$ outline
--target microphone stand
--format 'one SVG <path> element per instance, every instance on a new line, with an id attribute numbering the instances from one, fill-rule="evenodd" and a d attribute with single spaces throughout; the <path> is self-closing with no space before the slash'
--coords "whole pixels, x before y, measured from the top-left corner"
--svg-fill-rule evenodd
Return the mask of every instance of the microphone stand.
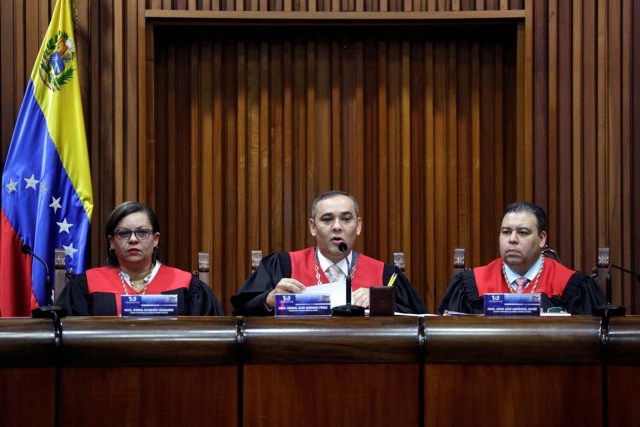
<path id="1" fill-rule="evenodd" d="M 346 305 L 337 306 L 332 309 L 332 316 L 343 317 L 360 317 L 364 316 L 365 312 L 365 308 L 360 306 L 352 305 L 351 302 L 352 285 L 351 282 L 351 274 L 348 274 L 346 281 Z"/>
<path id="2" fill-rule="evenodd" d="M 332 308 L 332 316 L 341 317 L 360 317 L 364 316 L 365 312 L 365 308 L 360 306 L 353 305 L 351 304 L 352 284 L 351 272 L 352 268 L 349 265 L 346 281 L 346 304 Z M 346 243 L 342 242 L 339 246 L 340 252 L 344 252 L 348 249 Z"/>
<path id="3" fill-rule="evenodd" d="M 42 264 L 45 268 L 46 273 L 45 280 L 45 306 L 41 306 L 32 310 L 32 318 L 50 318 L 55 322 L 64 317 L 62 308 L 52 304 L 53 299 L 52 297 L 53 293 L 51 283 L 51 279 L 48 266 L 46 262 L 33 252 L 30 246 L 26 244 L 22 246 L 22 252 L 31 256 Z"/>
<path id="4" fill-rule="evenodd" d="M 640 275 L 632 271 L 610 263 L 607 272 L 605 284 L 606 284 L 606 304 L 595 307 L 594 314 L 600 315 L 605 319 L 615 316 L 625 316 L 626 312 L 626 308 L 622 306 L 616 305 L 611 303 L 612 287 L 611 268 L 614 268 L 632 275 L 637 279 L 640 280 Z"/>

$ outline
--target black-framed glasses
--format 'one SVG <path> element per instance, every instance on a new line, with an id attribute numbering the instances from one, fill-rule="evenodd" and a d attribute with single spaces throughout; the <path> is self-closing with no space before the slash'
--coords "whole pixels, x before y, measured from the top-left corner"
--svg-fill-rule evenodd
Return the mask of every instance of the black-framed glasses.
<path id="1" fill-rule="evenodd" d="M 135 234 L 136 238 L 140 240 L 146 240 L 150 237 L 153 232 L 154 231 L 150 229 L 146 229 L 142 228 L 133 230 L 123 228 L 121 229 L 115 230 L 114 235 L 120 240 L 129 240 L 132 234 Z"/>

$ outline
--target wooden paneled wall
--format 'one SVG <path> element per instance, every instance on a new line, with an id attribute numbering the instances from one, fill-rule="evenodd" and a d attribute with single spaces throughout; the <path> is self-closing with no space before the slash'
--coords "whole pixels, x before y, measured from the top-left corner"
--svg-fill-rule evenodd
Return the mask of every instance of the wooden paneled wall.
<path id="1" fill-rule="evenodd" d="M 79 0 L 77 42 L 96 205 L 91 237 L 92 264 L 101 264 L 106 255 L 102 233 L 106 217 L 115 204 L 131 198 L 149 202 L 161 216 L 163 258 L 172 265 L 193 270 L 198 249 L 212 253 L 212 279 L 216 293 L 230 313 L 228 299 L 250 271 L 249 250 L 271 251 L 298 248 L 311 243 L 305 223 L 313 195 L 328 188 L 343 188 L 359 197 L 365 226 L 358 247 L 368 254 L 390 261 L 393 250 L 407 253 L 407 272 L 433 311 L 448 282 L 454 246 L 468 247 L 468 266 L 483 263 L 497 255 L 497 230 L 503 205 L 518 198 L 533 200 L 548 209 L 551 241 L 565 263 L 587 272 L 595 263 L 596 247 L 609 245 L 614 263 L 640 270 L 635 244 L 639 239 L 640 175 L 634 172 L 640 134 L 640 47 L 640 3 L 636 0 L 403 1 L 223 1 Z M 27 80 L 55 1 L 12 0 L 0 3 L 1 140 L 3 164 Z M 399 26 L 393 30 L 345 25 L 322 29 L 318 22 L 305 28 L 264 27 L 268 11 L 301 12 L 309 19 L 322 20 L 323 14 L 412 13 L 438 12 L 448 16 L 486 11 L 519 12 L 524 18 L 478 31 L 475 23 L 461 27 Z M 254 28 L 223 25 L 163 25 L 179 13 L 220 10 L 251 18 Z M 640 308 L 631 279 L 615 274 L 614 301 L 625 303 L 632 313 Z"/>

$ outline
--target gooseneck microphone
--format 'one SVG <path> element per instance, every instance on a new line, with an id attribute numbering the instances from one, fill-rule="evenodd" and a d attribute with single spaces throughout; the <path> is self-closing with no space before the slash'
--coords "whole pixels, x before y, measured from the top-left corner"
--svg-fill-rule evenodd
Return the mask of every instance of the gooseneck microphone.
<path id="1" fill-rule="evenodd" d="M 351 269 L 351 265 L 349 265 L 346 280 L 346 304 L 341 306 L 337 306 L 332 309 L 332 315 L 342 317 L 349 317 L 364 316 L 365 312 L 364 307 L 353 305 L 351 303 L 352 286 Z M 338 249 L 343 253 L 347 251 L 347 245 L 344 241 L 338 244 Z"/>
<path id="2" fill-rule="evenodd" d="M 50 304 L 52 300 L 51 295 L 52 294 L 51 281 L 49 270 L 47 263 L 36 254 L 35 254 L 30 246 L 26 244 L 24 244 L 21 249 L 24 254 L 30 255 L 41 263 L 44 267 L 46 272 L 45 281 L 45 304 Z"/>
<path id="3" fill-rule="evenodd" d="M 614 264 L 609 264 L 605 280 L 606 290 L 606 304 L 598 306 L 594 309 L 594 313 L 605 317 L 618 316 L 623 316 L 627 313 L 625 307 L 612 304 L 612 286 L 611 269 L 613 268 L 629 274 L 633 276 L 640 281 L 640 274 Z"/>

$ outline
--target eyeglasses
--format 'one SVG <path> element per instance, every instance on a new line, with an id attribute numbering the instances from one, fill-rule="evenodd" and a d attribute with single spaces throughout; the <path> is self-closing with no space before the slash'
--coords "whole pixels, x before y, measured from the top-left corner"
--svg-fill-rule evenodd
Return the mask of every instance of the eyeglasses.
<path id="1" fill-rule="evenodd" d="M 134 230 L 126 229 L 118 229 L 120 230 L 115 230 L 114 235 L 120 240 L 129 240 L 132 234 L 135 234 L 136 238 L 140 240 L 147 240 L 151 235 L 153 231 L 149 229 L 138 229 Z"/>

